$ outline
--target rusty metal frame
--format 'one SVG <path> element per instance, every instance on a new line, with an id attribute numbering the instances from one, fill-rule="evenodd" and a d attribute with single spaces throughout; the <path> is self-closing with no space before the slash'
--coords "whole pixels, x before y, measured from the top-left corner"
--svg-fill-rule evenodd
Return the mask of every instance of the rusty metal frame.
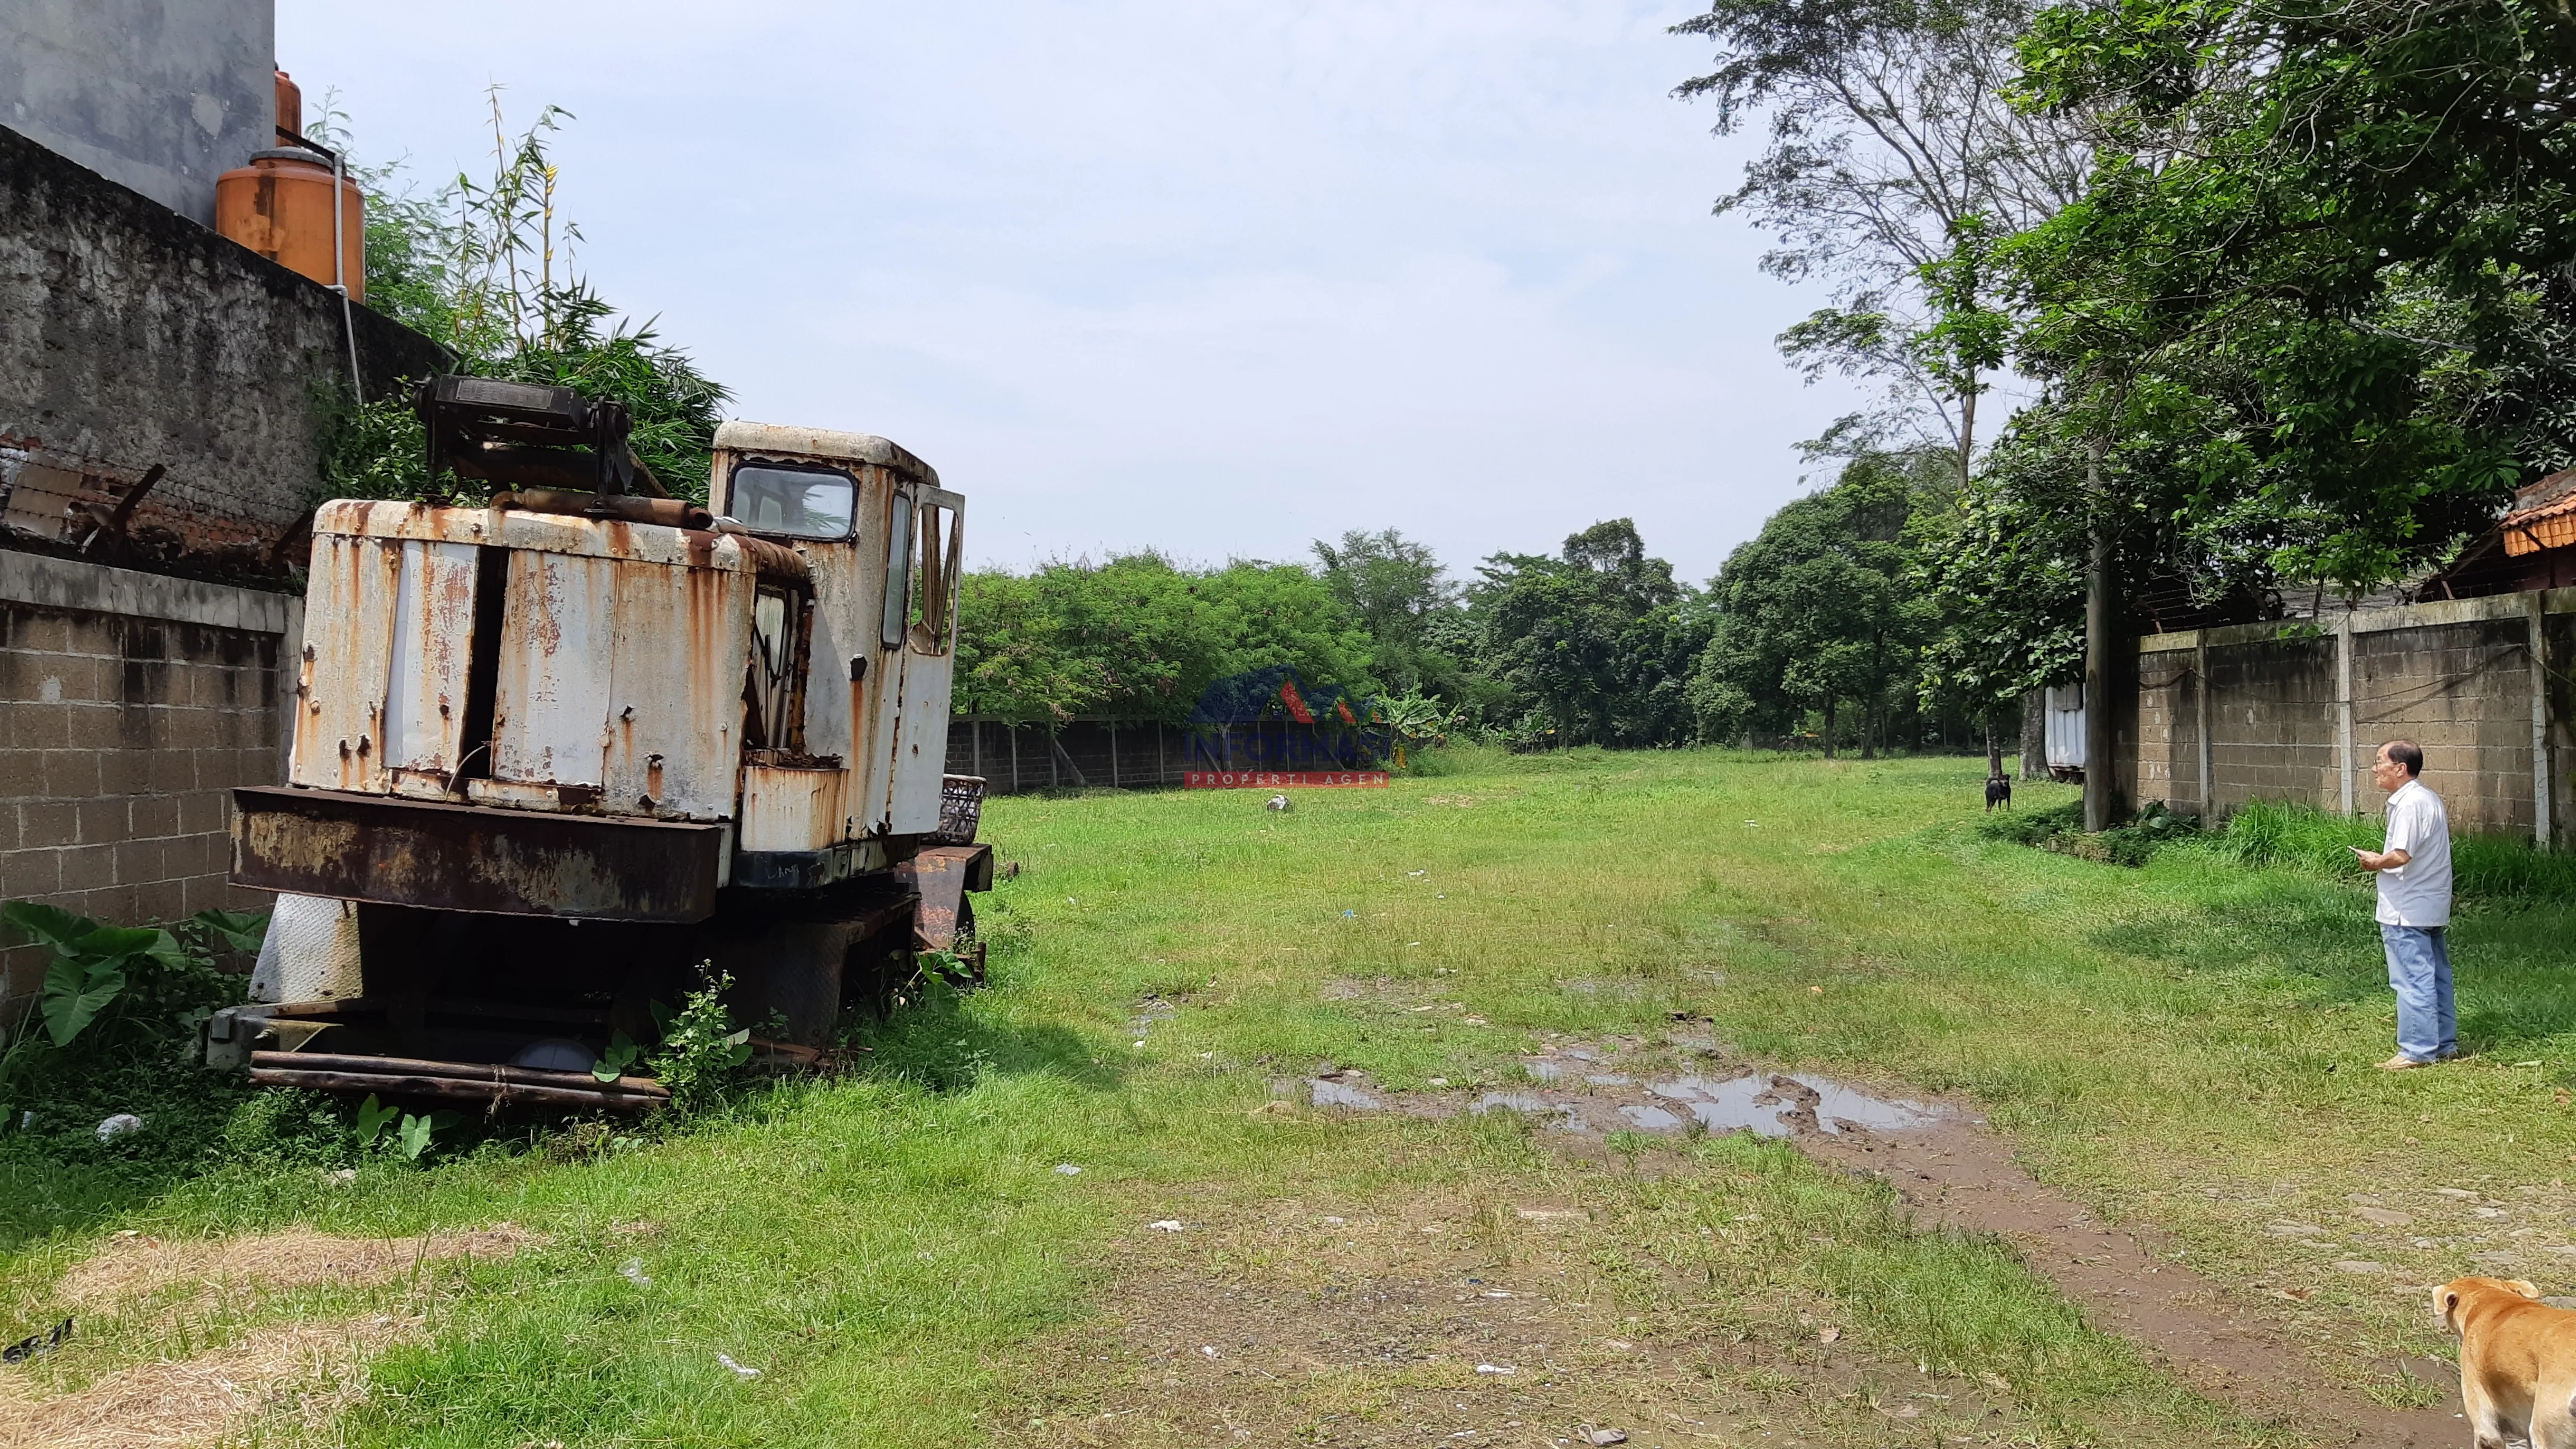
<path id="1" fill-rule="evenodd" d="M 336 791 L 244 786 L 234 791 L 232 882 L 253 888 L 384 904 L 471 912 L 616 921 L 689 923 L 713 913 L 724 826 L 450 805 Z"/>
<path id="2" fill-rule="evenodd" d="M 518 1105 L 552 1109 L 642 1111 L 668 1105 L 669 1089 L 653 1079 L 622 1076 L 604 1084 L 585 1072 L 547 1071 L 496 1065 L 381 1056 L 258 1050 L 250 1053 L 250 1080 L 254 1085 L 299 1088 L 351 1094 L 366 1092 L 401 1099 L 426 1099 L 485 1104 L 496 1108 Z"/>

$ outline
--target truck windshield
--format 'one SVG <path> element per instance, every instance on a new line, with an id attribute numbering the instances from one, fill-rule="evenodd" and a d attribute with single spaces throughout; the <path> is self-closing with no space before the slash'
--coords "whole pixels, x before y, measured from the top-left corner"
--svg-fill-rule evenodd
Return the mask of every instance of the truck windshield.
<path id="1" fill-rule="evenodd" d="M 808 538 L 844 538 L 851 532 L 855 490 L 850 476 L 837 471 L 744 464 L 735 469 L 727 504 L 730 515 L 754 531 Z"/>

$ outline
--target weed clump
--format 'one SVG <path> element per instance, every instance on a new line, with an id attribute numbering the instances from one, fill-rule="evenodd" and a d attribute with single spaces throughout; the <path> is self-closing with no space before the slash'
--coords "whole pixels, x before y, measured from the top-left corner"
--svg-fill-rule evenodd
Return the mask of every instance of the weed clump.
<path id="1" fill-rule="evenodd" d="M 702 967 L 702 987 L 686 996 L 680 1009 L 665 1016 L 657 1002 L 655 1014 L 661 1019 L 662 1041 L 648 1058 L 654 1077 L 671 1092 L 671 1112 L 682 1119 L 718 1104 L 751 1055 L 749 1028 L 736 1028 L 720 997 L 733 986 L 733 976 Z"/>
<path id="2" fill-rule="evenodd" d="M 2133 868 L 2143 866 L 2159 848 L 2200 834 L 2200 817 L 2172 811 L 2163 801 L 2148 802 L 2131 821 L 2097 833 L 2082 831 L 2082 803 L 2073 802 L 2043 810 L 1989 814 L 1979 822 L 1979 833 L 1986 838 L 2050 850 L 2086 859 Z"/>
<path id="3" fill-rule="evenodd" d="M 2209 844 L 2226 859 L 2239 863 L 2285 869 L 2332 879 L 2359 881 L 2366 876 L 2351 858 L 2351 848 L 2377 850 L 2384 841 L 2384 825 L 2378 818 L 2333 815 L 2312 806 L 2256 801 L 2241 807 Z M 2455 831 L 2451 840 L 2455 895 L 2467 899 L 2502 902 L 2576 900 L 2576 854 L 2543 849 L 2525 838 Z"/>
<path id="4" fill-rule="evenodd" d="M 115 927 L 39 903 L 15 902 L 0 911 L 15 936 L 45 946 L 53 955 L 37 993 L 23 1011 L 0 1025 L 0 1157 L 25 1156 L 49 1166 L 138 1185 L 159 1182 L 189 1169 L 223 1142 L 229 1119 L 248 1093 L 247 1086 L 213 1079 L 195 1064 L 198 1028 L 214 1009 L 240 1001 L 243 978 L 217 969 L 219 957 L 256 951 L 265 918 L 210 911 L 168 927 Z M 120 1116 L 138 1119 L 140 1128 L 105 1130 L 103 1125 Z"/>

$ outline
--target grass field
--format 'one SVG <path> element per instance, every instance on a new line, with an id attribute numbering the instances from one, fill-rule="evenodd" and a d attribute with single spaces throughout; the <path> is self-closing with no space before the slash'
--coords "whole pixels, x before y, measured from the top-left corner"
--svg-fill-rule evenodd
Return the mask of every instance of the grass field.
<path id="1" fill-rule="evenodd" d="M 2271 1444 L 2302 1440 L 2193 1395 L 2082 1319 L 1995 1242 L 1909 1230 L 1888 1191 L 1743 1136 L 1565 1151 L 1513 1116 L 1328 1115 L 1279 1103 L 1280 1084 L 1332 1063 L 1425 1094 L 1511 1084 L 1539 1041 L 1658 1041 L 1682 1014 L 1741 1058 L 1957 1097 L 1986 1114 L 2034 1171 L 2109 1218 L 2152 1225 L 2252 1314 L 2310 1343 L 2317 1372 L 2401 1402 L 2424 1391 L 2384 1368 L 2397 1351 L 2435 1352 L 2419 1286 L 2471 1270 L 2576 1281 L 2563 1181 L 2576 1150 L 2569 904 L 2503 894 L 2465 911 L 2455 931 L 2466 1061 L 2429 1072 L 2379 1074 L 2393 1030 L 2365 888 L 2312 851 L 2257 865 L 2209 844 L 2170 847 L 2136 871 L 1979 838 L 1982 761 L 1583 753 L 1518 759 L 1469 755 L 1384 791 L 1308 792 L 1283 816 L 1243 792 L 995 800 L 984 833 L 1024 869 L 985 902 L 992 985 L 899 1016 L 853 1076 L 777 1089 L 676 1137 L 593 1153 L 501 1151 L 355 1175 L 250 1162 L 137 1198 L 46 1211 L 40 1181 L 0 1182 L 0 1219 L 30 1225 L 0 1261 L 0 1334 L 80 1314 L 70 1342 L 0 1378 L 0 1443 L 136 1443 L 64 1406 L 127 1403 L 189 1362 L 268 1366 L 226 1433 L 255 1442 L 405 1445 L 1558 1442 L 1580 1424 L 1624 1422 L 1638 1443 Z M 178 1277 L 79 1291 L 74 1267 L 164 1243 L 293 1230 L 365 1239 L 511 1223 L 515 1251 L 417 1255 L 398 1271 Z"/>

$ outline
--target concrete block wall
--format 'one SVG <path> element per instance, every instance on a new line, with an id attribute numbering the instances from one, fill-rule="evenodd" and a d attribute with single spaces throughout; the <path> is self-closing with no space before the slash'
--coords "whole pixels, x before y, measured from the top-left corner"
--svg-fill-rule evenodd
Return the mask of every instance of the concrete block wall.
<path id="1" fill-rule="evenodd" d="M 266 896 L 228 886 L 230 789 L 280 780 L 286 675 L 301 633 L 301 602 L 290 597 L 14 552 L 0 552 L 0 900 L 39 900 L 119 925 L 174 920 L 207 907 L 264 909 Z M 31 991 L 46 958 L 38 947 L 0 948 L 0 1002 Z"/>
<path id="2" fill-rule="evenodd" d="M 2134 766 L 2137 798 L 2222 818 L 2251 800 L 2294 802 L 2364 815 L 2380 814 L 2384 798 L 2369 782 L 2369 764 L 2378 745 L 2391 737 L 2413 738 L 2426 749 L 2425 781 L 2443 796 L 2456 829 L 2565 841 L 2576 796 L 2568 781 L 2576 762 L 2576 684 L 2565 672 L 2576 659 L 2576 589 L 2362 611 L 2324 621 L 2250 625 L 2150 636 L 2137 644 Z"/>
<path id="3" fill-rule="evenodd" d="M 2138 759 L 2132 793 L 2137 802 L 2162 801 L 2173 809 L 2192 814 L 2207 814 L 2199 764 L 2202 733 L 2201 706 L 2202 680 L 2194 657 L 2142 656 L 2138 672 L 2139 685 L 2136 727 Z"/>
<path id="4" fill-rule="evenodd" d="M 2208 650 L 2213 807 L 2222 815 L 2250 799 L 2300 802 L 2327 808 L 2337 808 L 2338 694 L 2333 639 L 2313 636 L 2241 640 Z"/>
<path id="5" fill-rule="evenodd" d="M 2370 784 L 2367 770 L 2379 744 L 2392 737 L 2413 738 L 2426 749 L 2425 781 L 2442 796 L 2455 829 L 2528 835 L 2534 828 L 2533 680 L 2526 618 L 2469 621 L 2354 634 L 2354 789 L 2359 811 L 2377 815 L 2382 798 Z"/>
<path id="6" fill-rule="evenodd" d="M 183 541 L 185 552 L 159 571 L 239 580 L 306 518 L 319 490 L 326 432 L 350 391 L 352 333 L 364 397 L 388 397 L 400 379 L 426 377 L 446 364 L 436 344 L 363 307 L 345 308 L 339 296 L 11 130 L 0 108 L 0 518 L 42 545 L 52 534 L 41 516 L 61 517 L 61 497 L 86 492 L 119 497 L 157 464 L 166 471 L 133 512 L 134 531 L 162 530 Z"/>

